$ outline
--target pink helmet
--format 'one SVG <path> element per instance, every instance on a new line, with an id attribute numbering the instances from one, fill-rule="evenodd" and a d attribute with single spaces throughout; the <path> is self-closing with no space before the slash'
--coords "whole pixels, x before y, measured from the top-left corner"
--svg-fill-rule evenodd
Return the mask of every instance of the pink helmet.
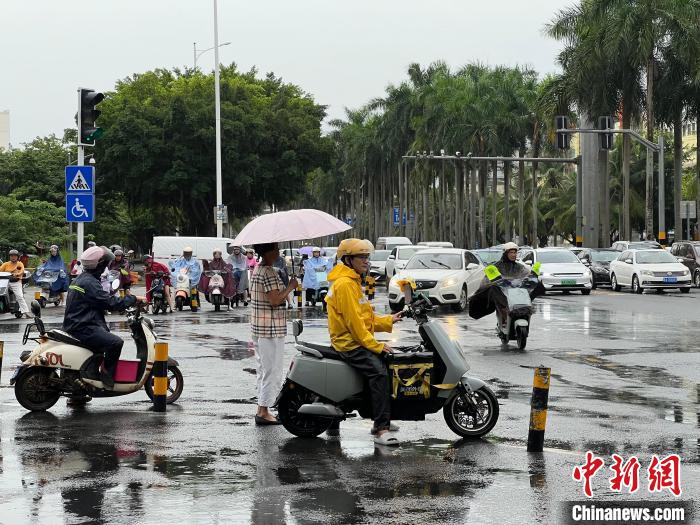
<path id="1" fill-rule="evenodd" d="M 114 259 L 114 256 L 110 250 L 103 246 L 94 246 L 85 250 L 80 257 L 81 264 L 85 270 L 94 270 L 101 262 L 105 261 L 109 262 Z"/>

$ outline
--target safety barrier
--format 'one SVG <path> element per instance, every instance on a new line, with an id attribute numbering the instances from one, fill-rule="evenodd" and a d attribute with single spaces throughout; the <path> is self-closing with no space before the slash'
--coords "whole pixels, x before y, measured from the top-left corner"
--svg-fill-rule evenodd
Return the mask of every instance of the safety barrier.
<path id="1" fill-rule="evenodd" d="M 375 296 L 375 288 L 376 280 L 375 278 L 371 276 L 367 276 L 365 279 L 366 284 L 366 288 L 365 292 L 367 296 L 368 300 L 373 300 Z"/>
<path id="2" fill-rule="evenodd" d="M 302 287 L 301 280 L 299 280 L 296 288 L 294 291 L 294 295 L 296 299 L 296 305 L 298 309 L 302 308 Z"/>
<path id="3" fill-rule="evenodd" d="M 548 368 L 541 365 L 535 369 L 534 373 L 532 397 L 531 398 L 531 407 L 527 448 L 527 452 L 542 452 L 543 448 L 547 414 L 549 389 L 550 385 L 551 368 Z"/>
<path id="4" fill-rule="evenodd" d="M 165 412 L 167 404 L 168 378 L 168 343 L 164 342 L 157 342 L 155 345 L 155 358 L 152 372 L 153 378 L 153 403 L 154 411 L 161 412 Z"/>

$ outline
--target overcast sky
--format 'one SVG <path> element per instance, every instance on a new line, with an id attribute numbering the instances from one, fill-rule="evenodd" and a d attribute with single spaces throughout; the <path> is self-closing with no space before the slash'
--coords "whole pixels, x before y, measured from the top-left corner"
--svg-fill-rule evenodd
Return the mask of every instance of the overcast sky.
<path id="1" fill-rule="evenodd" d="M 408 64 L 415 61 L 425 64 L 441 59 L 455 67 L 475 60 L 490 64 L 527 64 L 542 73 L 556 71 L 555 57 L 560 45 L 542 35 L 542 27 L 565 3 L 553 0 L 268 0 L 219 0 L 219 40 L 233 43 L 220 49 L 221 63 L 235 62 L 245 71 L 255 64 L 261 73 L 272 72 L 312 94 L 319 103 L 329 105 L 329 118 L 344 116 L 344 106 L 354 108 L 383 93 L 385 85 L 403 80 Z M 15 145 L 74 125 L 78 86 L 104 91 L 112 89 L 116 80 L 150 69 L 192 66 L 194 41 L 202 49 L 213 45 L 213 0 L 0 0 L 0 110 L 11 110 L 11 142 Z M 214 54 L 210 51 L 200 58 L 199 66 L 211 71 Z"/>

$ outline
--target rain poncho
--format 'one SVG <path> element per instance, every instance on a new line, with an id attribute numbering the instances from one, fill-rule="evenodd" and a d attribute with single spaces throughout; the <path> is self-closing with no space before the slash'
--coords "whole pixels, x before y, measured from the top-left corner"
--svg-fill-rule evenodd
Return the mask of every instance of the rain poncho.
<path id="1" fill-rule="evenodd" d="M 123 255 L 121 261 L 114 260 L 110 262 L 107 269 L 110 271 L 115 271 L 119 272 L 120 284 L 121 289 L 129 289 L 131 286 L 131 279 L 130 274 L 131 266 Z"/>
<path id="2" fill-rule="evenodd" d="M 233 273 L 233 267 L 222 258 L 215 259 L 214 258 L 209 262 L 204 261 L 204 272 L 208 270 L 218 270 L 226 273 L 222 276 L 224 281 L 224 287 L 222 291 L 223 296 L 227 298 L 232 298 L 235 292 Z M 200 292 L 207 294 L 210 279 L 205 272 L 201 277 L 199 284 L 199 288 Z"/>
<path id="3" fill-rule="evenodd" d="M 304 269 L 304 275 L 302 284 L 305 289 L 313 289 L 315 290 L 319 288 L 319 281 L 327 281 L 327 272 L 329 268 L 327 260 L 322 257 L 312 257 L 303 261 Z"/>
<path id="4" fill-rule="evenodd" d="M 188 259 L 184 257 L 179 257 L 172 265 L 173 270 L 172 273 L 172 282 L 177 282 L 177 276 L 182 268 L 188 268 L 189 270 L 188 274 L 190 279 L 190 284 L 193 288 L 198 285 L 201 275 L 201 268 L 197 260 L 193 256 Z"/>
<path id="5" fill-rule="evenodd" d="M 237 282 L 236 289 L 236 293 L 243 294 L 248 287 L 247 257 L 241 253 L 237 255 L 232 253 L 228 258 L 227 261 L 231 266 L 233 270 L 233 274 L 234 286 Z"/>
<path id="6" fill-rule="evenodd" d="M 333 348 L 337 351 L 344 352 L 362 347 L 379 355 L 383 350 L 384 344 L 377 341 L 374 336 L 374 332 L 391 332 L 393 328 L 392 315 L 377 315 L 368 300 L 363 294 L 360 275 L 351 268 L 341 264 L 334 267 L 328 276 L 332 283 L 326 299 L 328 310 L 328 327 Z"/>
<path id="7" fill-rule="evenodd" d="M 35 279 L 40 278 L 43 271 L 59 271 L 58 279 L 51 284 L 51 292 L 55 294 L 56 293 L 66 292 L 68 289 L 68 282 L 65 264 L 59 254 L 54 256 L 50 256 L 48 260 L 38 268 L 35 274 Z"/>

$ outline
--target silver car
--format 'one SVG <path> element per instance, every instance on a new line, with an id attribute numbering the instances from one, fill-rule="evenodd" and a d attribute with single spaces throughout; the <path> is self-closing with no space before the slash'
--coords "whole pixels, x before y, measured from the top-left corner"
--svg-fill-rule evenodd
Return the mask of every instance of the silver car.
<path id="1" fill-rule="evenodd" d="M 541 248 L 522 251 L 521 260 L 526 264 L 533 265 L 540 262 L 539 272 L 545 291 L 561 291 L 580 290 L 582 294 L 586 295 L 590 294 L 592 287 L 592 273 L 578 258 L 571 250 L 558 248 Z"/>

